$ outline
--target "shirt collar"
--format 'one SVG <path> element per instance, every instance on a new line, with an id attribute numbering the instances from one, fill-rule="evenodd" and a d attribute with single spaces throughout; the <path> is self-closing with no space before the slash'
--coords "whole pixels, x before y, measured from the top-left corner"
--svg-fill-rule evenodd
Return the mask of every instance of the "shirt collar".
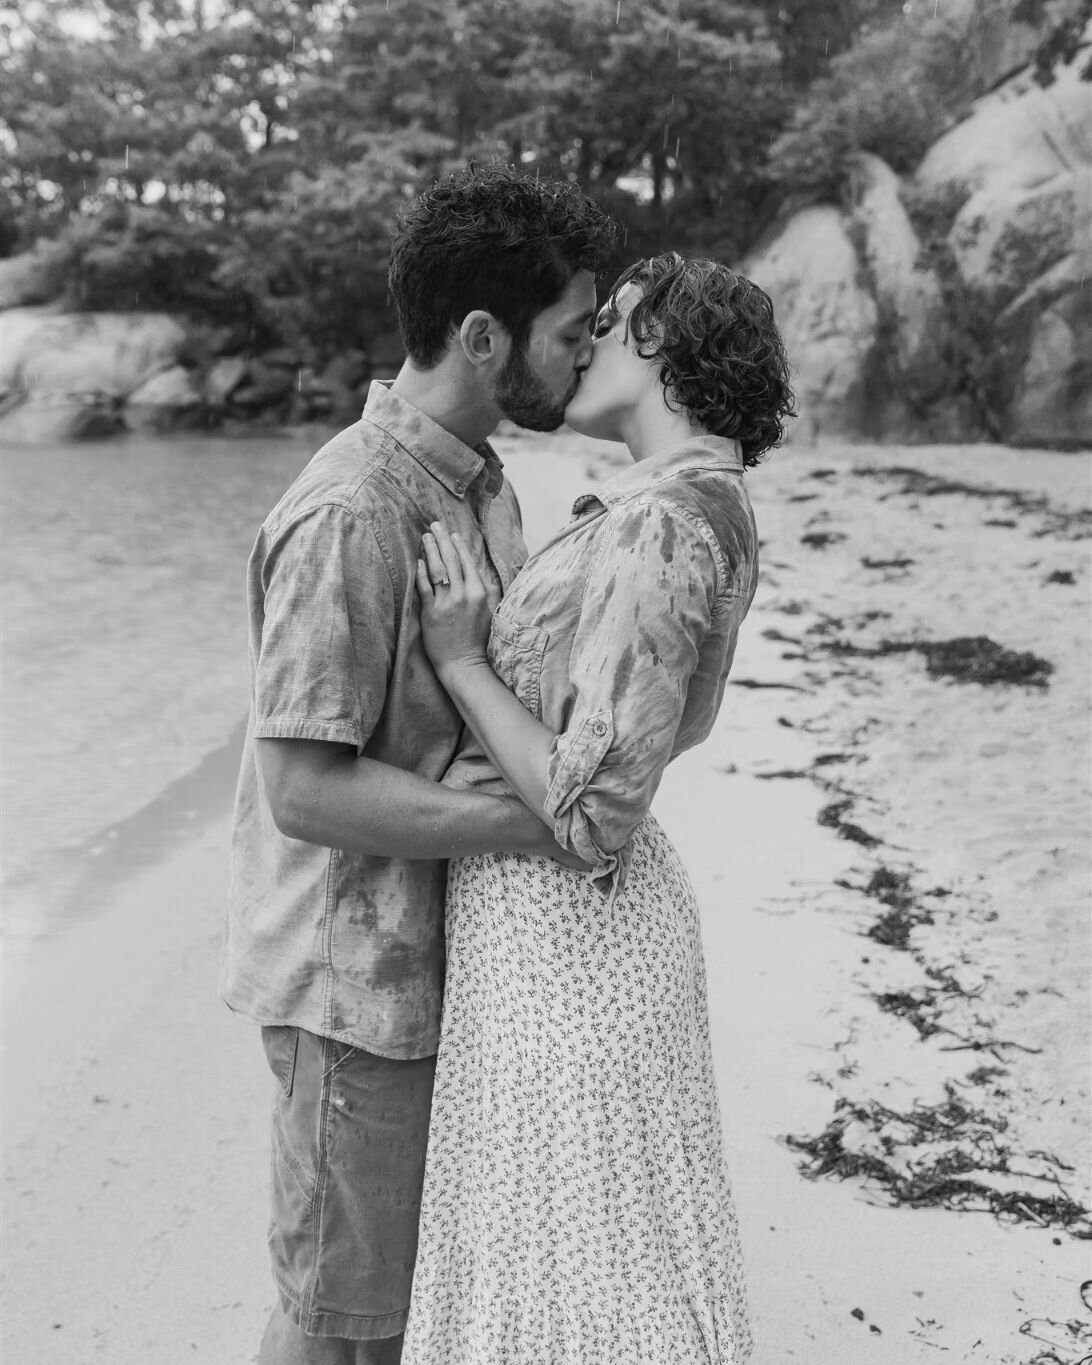
<path id="1" fill-rule="evenodd" d="M 689 439 L 685 444 L 670 451 L 629 465 L 603 483 L 597 490 L 581 495 L 573 505 L 573 516 L 581 515 L 597 503 L 605 510 L 658 484 L 685 471 L 701 469 L 714 469 L 743 474 L 743 463 L 739 443 L 733 439 L 706 434 Z"/>
<path id="2" fill-rule="evenodd" d="M 462 499 L 471 485 L 486 468 L 489 491 L 495 492 L 501 483 L 503 465 L 490 445 L 484 441 L 477 448 L 471 448 L 406 400 L 391 392 L 388 381 L 372 381 L 362 417 L 387 433 L 415 460 L 454 495 Z"/>

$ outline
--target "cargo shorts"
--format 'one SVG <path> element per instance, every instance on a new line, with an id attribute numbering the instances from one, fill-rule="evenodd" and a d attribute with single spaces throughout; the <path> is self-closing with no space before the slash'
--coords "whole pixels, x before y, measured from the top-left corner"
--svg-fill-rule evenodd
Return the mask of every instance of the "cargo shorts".
<path id="1" fill-rule="evenodd" d="M 436 1057 L 407 1061 L 391 1060 L 290 1025 L 262 1028 L 266 1057 L 277 1081 L 272 1124 L 272 1214 L 269 1236 L 273 1273 L 284 1313 L 308 1335 L 363 1340 L 388 1338 L 404 1332 L 410 1302 Z"/>

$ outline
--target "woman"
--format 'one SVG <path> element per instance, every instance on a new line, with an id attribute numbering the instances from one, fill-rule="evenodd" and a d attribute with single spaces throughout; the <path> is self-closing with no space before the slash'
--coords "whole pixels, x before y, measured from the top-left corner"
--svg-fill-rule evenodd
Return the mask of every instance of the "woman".
<path id="1" fill-rule="evenodd" d="M 593 359 L 565 419 L 586 435 L 626 442 L 635 464 L 577 503 L 572 522 L 528 562 L 495 612 L 465 544 L 435 523 L 417 573 L 424 641 L 437 673 L 496 771 L 590 868 L 587 873 L 523 855 L 474 856 L 451 865 L 447 905 L 448 971 L 419 1246 L 403 1365 L 678 1365 L 743 1362 L 750 1350 L 735 1219 L 724 1161 L 711 1057 L 698 910 L 678 855 L 648 810 L 667 761 L 708 735 L 721 700 L 739 628 L 757 587 L 757 536 L 741 473 L 779 440 L 792 404 L 785 355 L 766 294 L 724 267 L 671 254 L 638 263 L 621 275 L 597 321 Z"/>

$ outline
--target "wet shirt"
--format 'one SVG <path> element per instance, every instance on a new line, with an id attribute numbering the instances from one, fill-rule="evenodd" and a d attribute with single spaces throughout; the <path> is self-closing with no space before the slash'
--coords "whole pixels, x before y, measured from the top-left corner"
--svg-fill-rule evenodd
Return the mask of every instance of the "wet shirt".
<path id="1" fill-rule="evenodd" d="M 527 707 L 557 734 L 549 756 L 547 808 L 558 842 L 595 865 L 595 875 L 619 887 L 625 879 L 627 839 L 647 813 L 667 762 L 708 736 L 721 703 L 741 623 L 755 595 L 758 570 L 758 537 L 735 441 L 701 435 L 675 451 L 634 464 L 576 502 L 572 521 L 527 563 L 496 611 L 489 644 L 491 666 Z"/>
<path id="2" fill-rule="evenodd" d="M 288 838 L 277 829 L 259 783 L 256 742 L 260 738 L 315 740 L 350 746 L 359 754 L 438 781 L 450 764 L 461 736 L 461 720 L 426 659 L 421 643 L 414 575 L 422 534 L 438 518 L 462 532 L 487 580 L 507 589 L 526 556 L 515 497 L 489 445 L 471 449 L 379 383 L 372 385 L 361 421 L 336 436 L 316 455 L 261 527 L 248 567 L 251 710 L 235 808 L 228 914 L 220 990 L 229 1006 L 261 1024 L 293 1024 L 391 1058 L 417 1058 L 436 1052 L 442 988 L 445 863 L 361 856 Z"/>

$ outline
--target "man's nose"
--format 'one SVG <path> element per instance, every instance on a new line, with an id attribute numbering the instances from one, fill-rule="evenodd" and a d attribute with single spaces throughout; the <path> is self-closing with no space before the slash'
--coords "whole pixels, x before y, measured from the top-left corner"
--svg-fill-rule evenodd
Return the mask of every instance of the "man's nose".
<path id="1" fill-rule="evenodd" d="M 582 372 L 587 369 L 591 362 L 594 348 L 594 341 L 590 334 L 586 338 L 578 351 L 575 363 L 575 367 L 578 371 Z"/>

